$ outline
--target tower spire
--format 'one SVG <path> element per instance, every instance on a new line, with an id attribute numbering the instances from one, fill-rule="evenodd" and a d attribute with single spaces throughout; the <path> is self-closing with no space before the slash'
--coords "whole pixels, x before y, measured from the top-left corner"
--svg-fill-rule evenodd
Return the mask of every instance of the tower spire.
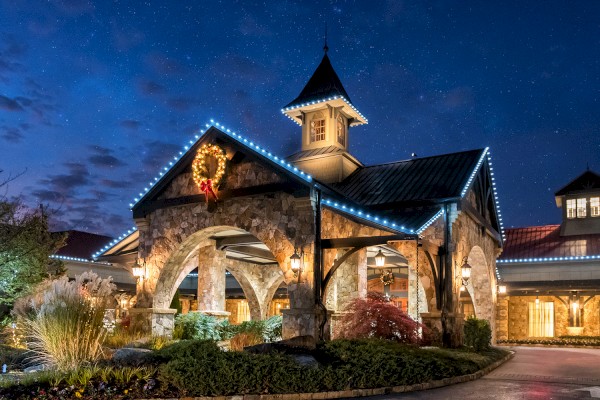
<path id="1" fill-rule="evenodd" d="M 328 52 L 329 48 L 327 42 L 328 31 L 327 26 L 327 22 L 325 22 L 325 30 L 324 41 L 324 45 L 323 49 L 325 54 Z"/>

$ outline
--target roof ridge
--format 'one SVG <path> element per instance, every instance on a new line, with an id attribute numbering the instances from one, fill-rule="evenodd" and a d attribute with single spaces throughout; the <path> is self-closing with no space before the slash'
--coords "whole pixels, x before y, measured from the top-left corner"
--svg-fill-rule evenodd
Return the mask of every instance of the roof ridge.
<path id="1" fill-rule="evenodd" d="M 369 168 L 400 163 L 408 162 L 411 161 L 428 159 L 440 157 L 444 157 L 452 155 L 478 151 L 479 152 L 485 151 L 485 148 L 481 148 L 479 149 L 475 149 L 460 151 L 449 153 L 434 155 L 424 157 L 420 157 L 402 160 L 393 161 L 365 166 L 362 168 Z"/>

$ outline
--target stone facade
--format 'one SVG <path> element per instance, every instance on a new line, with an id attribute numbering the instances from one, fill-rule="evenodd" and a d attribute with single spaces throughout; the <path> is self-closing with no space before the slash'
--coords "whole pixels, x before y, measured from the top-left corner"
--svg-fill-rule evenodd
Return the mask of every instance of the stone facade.
<path id="1" fill-rule="evenodd" d="M 555 296 L 540 295 L 538 296 L 499 296 L 497 310 L 499 323 L 497 335 L 499 340 L 524 340 L 532 338 L 529 334 L 529 303 L 535 302 L 536 297 L 538 297 L 540 303 L 547 302 L 552 302 L 554 305 L 554 337 L 574 334 L 568 330 L 569 324 L 569 308 L 560 300 Z M 587 336 L 600 336 L 600 299 L 594 297 L 584 305 L 581 322 L 583 328 L 581 334 Z M 562 300 L 566 301 L 569 299 L 565 296 L 561 296 Z M 588 300 L 586 295 L 582 300 Z"/>

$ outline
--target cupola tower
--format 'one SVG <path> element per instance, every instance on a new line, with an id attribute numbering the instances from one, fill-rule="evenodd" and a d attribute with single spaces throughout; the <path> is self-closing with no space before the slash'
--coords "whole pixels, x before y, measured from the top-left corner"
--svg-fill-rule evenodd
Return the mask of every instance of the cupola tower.
<path id="1" fill-rule="evenodd" d="M 352 103 L 337 74 L 333 68 L 327 53 L 329 48 L 325 45 L 323 59 L 297 98 L 283 108 L 282 112 L 302 127 L 301 151 L 287 158 L 301 169 L 309 173 L 319 180 L 326 183 L 339 182 L 363 165 L 348 152 L 349 138 L 348 132 L 350 127 L 366 124 L 367 120 Z"/>

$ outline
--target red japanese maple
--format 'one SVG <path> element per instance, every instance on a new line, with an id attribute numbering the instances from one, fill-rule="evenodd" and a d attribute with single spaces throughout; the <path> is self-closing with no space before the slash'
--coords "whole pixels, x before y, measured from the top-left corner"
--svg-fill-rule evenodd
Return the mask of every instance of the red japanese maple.
<path id="1" fill-rule="evenodd" d="M 338 331 L 340 337 L 349 339 L 370 338 L 376 338 L 394 341 L 407 344 L 423 344 L 422 337 L 430 337 L 428 328 L 414 320 L 382 295 L 378 293 L 370 292 L 365 299 L 355 299 L 347 309 L 348 313 L 340 320 Z"/>

